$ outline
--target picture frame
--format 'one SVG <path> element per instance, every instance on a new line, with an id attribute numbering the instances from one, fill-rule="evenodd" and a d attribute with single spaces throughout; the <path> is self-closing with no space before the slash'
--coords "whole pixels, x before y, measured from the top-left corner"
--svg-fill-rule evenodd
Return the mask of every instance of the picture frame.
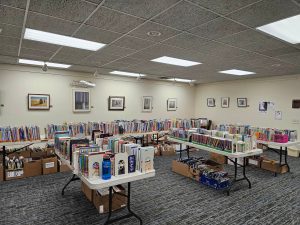
<path id="1" fill-rule="evenodd" d="M 86 89 L 74 89 L 72 90 L 73 94 L 73 112 L 90 112 L 91 110 L 90 94 L 90 90 Z"/>
<path id="2" fill-rule="evenodd" d="M 247 103 L 247 98 L 237 98 L 237 107 L 247 107 L 248 106 Z"/>
<path id="3" fill-rule="evenodd" d="M 108 103 L 108 110 L 111 111 L 124 111 L 125 107 L 125 96 L 109 96 Z"/>
<path id="4" fill-rule="evenodd" d="M 292 102 L 292 107 L 293 109 L 297 109 L 300 108 L 300 100 L 298 99 L 293 99 Z"/>
<path id="5" fill-rule="evenodd" d="M 152 107 L 153 97 L 151 96 L 143 96 L 142 99 L 142 112 L 152 112 L 153 106 Z"/>
<path id="6" fill-rule="evenodd" d="M 224 108 L 229 108 L 229 104 L 230 98 L 228 97 L 221 97 L 221 107 Z"/>
<path id="7" fill-rule="evenodd" d="M 207 106 L 210 107 L 215 107 L 215 99 L 213 98 L 207 98 Z"/>
<path id="8" fill-rule="evenodd" d="M 177 99 L 175 98 L 169 98 L 167 101 L 167 111 L 176 111 L 177 109 Z"/>
<path id="9" fill-rule="evenodd" d="M 48 94 L 28 94 L 28 110 L 50 110 L 50 95 Z"/>

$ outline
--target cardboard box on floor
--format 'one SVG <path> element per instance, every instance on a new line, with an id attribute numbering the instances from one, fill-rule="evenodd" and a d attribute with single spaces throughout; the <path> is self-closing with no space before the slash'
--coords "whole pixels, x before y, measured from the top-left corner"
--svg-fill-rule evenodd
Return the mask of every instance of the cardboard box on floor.
<path id="1" fill-rule="evenodd" d="M 9 180 L 21 179 L 25 177 L 24 174 L 24 170 L 22 169 L 23 170 L 8 171 L 6 171 L 6 178 L 7 182 Z"/>
<path id="2" fill-rule="evenodd" d="M 176 152 L 174 147 L 169 145 L 164 145 L 163 150 L 162 148 L 161 155 L 164 156 L 172 156 L 176 155 Z"/>
<path id="3" fill-rule="evenodd" d="M 32 149 L 31 154 L 31 156 L 29 157 L 36 158 L 40 158 L 47 157 L 47 151 L 46 150 L 34 151 Z"/>
<path id="4" fill-rule="evenodd" d="M 96 190 L 94 190 L 93 193 L 93 203 L 97 210 L 100 214 L 109 212 L 109 195 L 103 195 L 103 196 Z M 117 193 L 113 193 L 112 204 L 112 211 L 113 211 L 117 210 L 126 206 L 127 202 L 127 197 L 120 195 Z M 116 186 L 120 189 L 121 189 L 121 194 L 126 194 L 125 191 L 125 189 L 120 185 Z"/>
<path id="5" fill-rule="evenodd" d="M 210 159 L 220 164 L 226 164 L 227 162 L 227 158 L 226 156 L 215 153 L 210 153 Z"/>
<path id="6" fill-rule="evenodd" d="M 3 167 L 1 163 L 0 166 L 0 181 L 3 181 Z"/>
<path id="7" fill-rule="evenodd" d="M 71 171 L 71 170 L 68 165 L 64 164 L 59 160 L 58 161 L 58 168 L 59 172 L 67 172 Z"/>
<path id="8" fill-rule="evenodd" d="M 84 193 L 88 200 L 92 202 L 93 200 L 93 194 L 94 190 L 90 189 L 84 182 L 81 182 L 81 191 Z"/>
<path id="9" fill-rule="evenodd" d="M 31 158 L 26 160 L 25 159 L 24 166 L 24 176 L 27 177 L 37 176 L 42 175 L 42 160 L 39 158 Z"/>
<path id="10" fill-rule="evenodd" d="M 190 167 L 186 164 L 176 160 L 173 160 L 172 163 L 172 171 L 186 177 L 192 178 L 193 176 L 190 172 Z"/>
<path id="11" fill-rule="evenodd" d="M 42 167 L 43 175 L 57 173 L 57 158 L 55 155 L 54 157 L 44 158 L 42 158 Z"/>
<path id="12" fill-rule="evenodd" d="M 263 159 L 265 160 L 262 160 L 261 164 L 261 168 L 269 171 L 276 172 L 282 174 L 287 172 L 288 171 L 288 167 L 286 165 L 279 168 L 278 169 L 279 163 L 278 161 Z"/>

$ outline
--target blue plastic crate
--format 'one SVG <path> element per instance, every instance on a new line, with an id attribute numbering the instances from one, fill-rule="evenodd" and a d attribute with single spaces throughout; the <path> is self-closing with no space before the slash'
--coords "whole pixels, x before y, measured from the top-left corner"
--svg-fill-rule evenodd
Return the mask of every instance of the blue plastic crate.
<path id="1" fill-rule="evenodd" d="M 221 182 L 218 181 L 212 178 L 206 177 L 205 175 L 201 175 L 200 179 L 200 183 L 213 188 L 218 190 L 223 189 L 224 189 L 228 188 L 230 184 L 229 181 L 230 180 L 225 180 Z"/>

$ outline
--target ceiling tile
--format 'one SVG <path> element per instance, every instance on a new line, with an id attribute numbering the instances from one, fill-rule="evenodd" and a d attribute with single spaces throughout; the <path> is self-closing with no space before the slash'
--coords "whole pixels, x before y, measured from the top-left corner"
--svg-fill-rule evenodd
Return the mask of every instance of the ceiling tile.
<path id="1" fill-rule="evenodd" d="M 280 48 L 264 51 L 260 52 L 263 54 L 268 56 L 272 56 L 274 57 L 287 54 L 292 53 L 300 52 L 300 49 L 298 49 L 294 47 L 287 46 L 287 47 Z"/>
<path id="2" fill-rule="evenodd" d="M 17 59 L 16 57 L 4 56 L 0 55 L 0 63 L 17 64 L 15 63 L 17 63 Z M 0 51 L 1 53 L 1 49 L 0 47 Z"/>
<path id="3" fill-rule="evenodd" d="M 20 39 L 19 38 L 15 38 L 3 36 L 0 35 L 0 44 L 5 45 L 19 46 Z"/>
<path id="4" fill-rule="evenodd" d="M 180 31 L 178 31 L 169 27 L 164 26 L 156 23 L 150 22 L 146 22 L 145 24 L 133 31 L 128 34 L 129 35 L 140 38 L 149 40 L 154 41 L 160 42 L 161 41 L 169 38 L 180 33 Z M 161 35 L 159 36 L 150 36 L 146 34 L 151 31 L 155 31 L 161 33 Z"/>
<path id="5" fill-rule="evenodd" d="M 144 63 L 145 61 L 141 59 L 138 59 L 130 57 L 125 57 L 127 58 L 123 58 L 116 61 L 117 62 L 128 65 L 128 66 L 132 65 L 135 65 L 140 63 Z"/>
<path id="6" fill-rule="evenodd" d="M 20 55 L 20 59 L 21 58 L 32 60 L 44 61 L 48 61 L 49 57 L 48 57 L 41 55 L 32 54 L 22 53 L 21 51 Z"/>
<path id="7" fill-rule="evenodd" d="M 260 26 L 292 16 L 296 15 L 300 13 L 300 8 L 295 5 L 291 0 L 264 0 L 260 2 L 245 8 L 229 15 L 229 17 L 242 23 L 252 27 L 256 27 Z"/>
<path id="8" fill-rule="evenodd" d="M 126 56 L 126 55 L 134 53 L 136 50 L 131 49 L 127 48 L 125 48 L 113 45 L 111 45 L 104 47 L 105 48 L 98 50 L 103 54 L 107 54 L 114 55 L 122 57 Z"/>
<path id="9" fill-rule="evenodd" d="M 217 15 L 195 6 L 189 3 L 183 1 L 174 7 L 168 10 L 154 19 L 153 21 L 178 29 L 187 31 L 188 30 L 196 26 L 198 26 L 209 21 L 218 17 Z"/>
<path id="10" fill-rule="evenodd" d="M 15 46 L 4 44 L 1 42 L 0 43 L 1 43 L 0 46 L 0 55 L 9 56 L 17 56 L 18 54 L 18 46 Z"/>
<path id="11" fill-rule="evenodd" d="M 23 56 L 33 56 L 40 57 L 44 59 L 48 59 L 52 56 L 54 52 L 43 51 L 36 49 L 25 48 L 21 48 L 21 52 L 20 55 Z"/>
<path id="12" fill-rule="evenodd" d="M 238 24 L 230 20 L 223 18 L 218 18 L 209 22 L 194 28 L 188 31 L 199 36 L 211 39 L 216 39 L 225 37 L 232 34 L 240 32 L 247 29 L 247 27 Z"/>
<path id="13" fill-rule="evenodd" d="M 22 31 L 22 27 L 20 26 L 11 25 L 5 24 L 0 24 L 0 29 L 2 29 L 2 32 L 0 34 L 5 36 L 16 37 L 20 38 L 21 36 Z"/>
<path id="14" fill-rule="evenodd" d="M 71 36 L 73 33 L 80 25 L 79 23 L 64 20 L 39 14 L 37 13 L 29 12 L 28 17 L 26 23 L 26 27 L 38 30 L 55 33 L 58 34 Z"/>
<path id="15" fill-rule="evenodd" d="M 61 47 L 61 46 L 50 44 L 28 40 L 23 39 L 22 43 L 22 47 L 34 49 L 38 49 L 43 51 L 54 52 L 59 48 Z"/>
<path id="16" fill-rule="evenodd" d="M 137 26 L 143 23 L 145 20 L 121 13 L 105 8 L 101 7 L 87 22 L 88 25 L 92 25 L 103 29 L 117 32 L 122 33 L 126 33 L 128 32 Z"/>
<path id="17" fill-rule="evenodd" d="M 81 38 L 87 40 L 98 42 L 102 43 L 107 44 L 115 40 L 121 36 L 122 36 L 122 34 L 105 30 L 98 28 L 90 26 L 85 25 L 80 28 L 80 29 L 74 36 L 74 37 Z"/>
<path id="18" fill-rule="evenodd" d="M 86 0 L 86 1 L 96 4 L 100 4 L 103 0 Z"/>
<path id="19" fill-rule="evenodd" d="M 0 0 L 0 5 L 4 5 L 18 8 L 25 9 L 26 9 L 27 0 Z"/>
<path id="20" fill-rule="evenodd" d="M 5 23 L 19 26 L 23 26 L 23 22 L 25 13 L 25 10 L 11 8 L 0 5 L 0 23 Z"/>
<path id="21" fill-rule="evenodd" d="M 79 64 L 80 60 L 87 57 L 92 54 L 91 51 L 80 49 L 67 47 L 63 47 L 52 59 L 51 61 L 56 62 L 60 62 L 72 64 Z"/>
<path id="22" fill-rule="evenodd" d="M 143 40 L 141 39 L 128 36 L 125 36 L 118 40 L 119 41 L 114 42 L 114 45 L 122 47 L 124 47 L 132 49 L 139 50 L 147 47 L 151 45 L 155 44 L 155 43 L 151 41 Z"/>
<path id="23" fill-rule="evenodd" d="M 218 13 L 223 14 L 227 14 L 231 12 L 239 9 L 255 2 L 257 1 L 253 0 L 212 0 L 188 0 L 203 7 L 211 10 Z"/>
<path id="24" fill-rule="evenodd" d="M 280 48 L 287 47 L 288 45 L 280 41 L 256 31 L 251 30 L 247 30 L 237 34 L 223 38 L 219 39 L 221 42 L 249 50 L 259 52 Z"/>
<path id="25" fill-rule="evenodd" d="M 120 11 L 133 15 L 147 19 L 148 19 L 156 15 L 179 1 L 180 0 L 150 0 L 152 1 L 146 0 L 109 0 L 104 3 L 104 6 Z"/>
<path id="26" fill-rule="evenodd" d="M 201 47 L 209 42 L 209 40 L 207 39 L 201 38 L 192 34 L 184 33 L 181 34 L 167 40 L 162 42 L 163 44 L 170 45 L 182 48 L 194 50 L 198 50 L 202 48 Z"/>
<path id="27" fill-rule="evenodd" d="M 77 22 L 82 22 L 95 10 L 97 6 L 93 4 L 88 3 L 84 1 L 76 0 L 68 1 L 70 0 L 57 0 L 53 1 L 45 0 L 31 0 L 29 10 L 31 11 L 38 12 L 43 14 L 60 18 Z"/>
<path id="28" fill-rule="evenodd" d="M 276 57 L 284 61 L 295 64 L 296 65 L 300 65 L 300 51 L 297 52 L 289 54 L 281 55 Z"/>
<path id="29" fill-rule="evenodd" d="M 86 58 L 82 59 L 82 60 L 79 64 L 90 66 L 101 66 L 105 64 L 118 59 L 120 57 L 118 56 L 106 54 L 105 55 L 100 52 L 95 54 L 94 54 Z"/>
<path id="30" fill-rule="evenodd" d="M 81 74 L 84 75 L 88 76 L 92 77 L 92 76 L 96 70 L 96 67 L 90 67 L 77 65 L 73 65 L 69 68 L 67 69 L 73 71 L 81 72 L 90 73 L 88 74 Z"/>
<path id="31" fill-rule="evenodd" d="M 103 68 L 106 68 L 112 70 L 116 70 L 127 71 L 126 68 L 130 65 L 122 63 L 121 63 L 117 61 L 110 63 L 104 66 Z"/>

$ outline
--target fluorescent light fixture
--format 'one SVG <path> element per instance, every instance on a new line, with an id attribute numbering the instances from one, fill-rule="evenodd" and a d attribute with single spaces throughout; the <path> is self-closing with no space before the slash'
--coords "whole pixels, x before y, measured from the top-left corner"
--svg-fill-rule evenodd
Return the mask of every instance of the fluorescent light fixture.
<path id="1" fill-rule="evenodd" d="M 232 70 L 219 71 L 219 73 L 234 75 L 239 76 L 248 75 L 255 74 L 255 72 L 252 72 L 246 71 L 235 69 L 230 69 Z"/>
<path id="2" fill-rule="evenodd" d="M 296 44 L 300 43 L 300 15 L 297 15 L 284 19 L 262 26 L 255 28 L 257 29 L 264 32 L 283 40 L 292 44 Z"/>
<path id="3" fill-rule="evenodd" d="M 180 82 L 187 83 L 191 83 L 195 81 L 195 80 L 184 79 L 178 78 L 171 78 L 166 80 Z"/>
<path id="4" fill-rule="evenodd" d="M 182 59 L 175 58 L 166 56 L 163 56 L 155 59 L 153 59 L 150 61 L 156 62 L 168 64 L 179 66 L 187 67 L 196 65 L 203 64 L 199 62 L 190 61 Z"/>
<path id="5" fill-rule="evenodd" d="M 101 43 L 80 39 L 62 35 L 55 34 L 53 33 L 36 30 L 28 28 L 25 29 L 24 39 L 43 42 L 53 44 L 83 49 L 94 51 L 96 51 L 106 45 Z"/>
<path id="6" fill-rule="evenodd" d="M 111 73 L 111 74 L 124 76 L 137 77 L 142 77 L 146 75 L 142 74 L 129 72 L 119 71 L 113 71 L 109 73 Z"/>
<path id="7" fill-rule="evenodd" d="M 55 63 L 47 62 L 39 61 L 24 59 L 19 59 L 18 62 L 22 64 L 26 64 L 33 65 L 44 66 L 42 65 L 47 64 L 48 67 L 63 68 L 68 68 L 72 65 L 63 64 Z"/>
<path id="8" fill-rule="evenodd" d="M 93 83 L 83 80 L 80 80 L 79 82 L 88 86 L 95 87 L 96 85 L 97 84 Z"/>

